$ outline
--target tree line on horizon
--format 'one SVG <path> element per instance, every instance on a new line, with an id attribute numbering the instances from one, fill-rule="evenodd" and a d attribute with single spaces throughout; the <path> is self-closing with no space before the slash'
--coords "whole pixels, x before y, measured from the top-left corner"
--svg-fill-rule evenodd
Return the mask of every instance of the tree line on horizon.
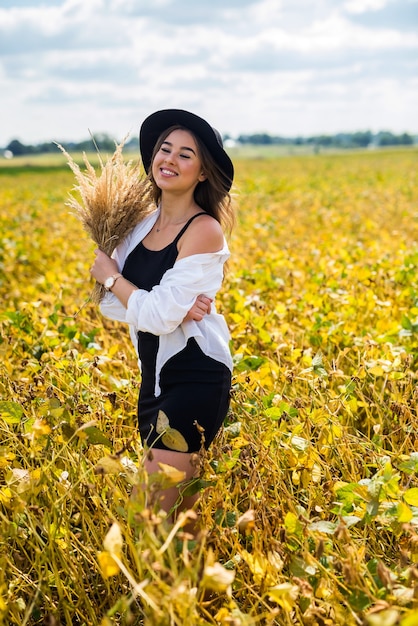
<path id="1" fill-rule="evenodd" d="M 339 133 L 330 135 L 324 134 L 305 137 L 301 136 L 293 137 L 276 136 L 266 133 L 244 134 L 234 137 L 228 134 L 224 135 L 224 141 L 229 145 L 283 145 L 344 148 L 343 149 L 372 147 L 401 146 L 413 145 L 418 143 L 418 137 L 406 132 L 399 134 L 395 134 L 389 131 L 380 131 L 376 133 L 369 131 L 360 131 L 351 133 Z M 100 133 L 91 138 L 78 142 L 62 142 L 63 147 L 68 151 L 90 152 L 95 150 L 102 151 L 114 151 L 117 141 L 106 133 Z M 13 139 L 3 148 L 3 152 L 9 156 L 21 156 L 25 155 L 60 152 L 55 142 L 46 142 L 34 145 L 27 145 L 17 139 Z M 125 144 L 125 151 L 139 151 L 138 138 L 133 138 Z"/>

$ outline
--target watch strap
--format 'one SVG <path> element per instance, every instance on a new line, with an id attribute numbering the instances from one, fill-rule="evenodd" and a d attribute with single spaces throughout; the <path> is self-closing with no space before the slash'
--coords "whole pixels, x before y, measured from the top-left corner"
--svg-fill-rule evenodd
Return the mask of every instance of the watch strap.
<path id="1" fill-rule="evenodd" d="M 118 279 L 118 278 L 122 277 L 122 275 L 121 273 L 117 273 L 106 279 L 105 284 L 107 281 L 108 283 L 109 279 L 109 278 L 113 279 L 111 284 L 107 287 L 106 288 L 106 283 L 105 285 L 105 289 L 108 291 L 110 291 L 111 290 Z"/>

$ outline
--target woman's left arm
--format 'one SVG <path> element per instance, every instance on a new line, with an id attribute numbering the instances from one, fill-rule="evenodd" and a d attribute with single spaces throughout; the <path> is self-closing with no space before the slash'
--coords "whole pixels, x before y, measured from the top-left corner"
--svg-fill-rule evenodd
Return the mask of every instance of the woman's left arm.
<path id="1" fill-rule="evenodd" d="M 116 260 L 108 256 L 100 249 L 95 250 L 96 257 L 90 271 L 92 276 L 100 283 L 104 284 L 107 278 L 120 274 Z M 133 291 L 137 290 L 137 287 L 120 275 L 114 284 L 111 290 L 113 294 L 117 297 L 121 304 L 126 308 L 129 298 Z"/>

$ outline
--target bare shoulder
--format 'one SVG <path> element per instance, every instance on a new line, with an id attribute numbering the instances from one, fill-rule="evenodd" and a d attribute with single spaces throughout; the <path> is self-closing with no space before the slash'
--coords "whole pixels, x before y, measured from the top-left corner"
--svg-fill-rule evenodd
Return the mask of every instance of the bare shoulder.
<path id="1" fill-rule="evenodd" d="M 178 258 L 189 256 L 195 254 L 221 251 L 224 244 L 224 237 L 221 225 L 216 219 L 209 215 L 202 215 L 195 218 L 179 241 L 178 246 L 179 253 Z"/>

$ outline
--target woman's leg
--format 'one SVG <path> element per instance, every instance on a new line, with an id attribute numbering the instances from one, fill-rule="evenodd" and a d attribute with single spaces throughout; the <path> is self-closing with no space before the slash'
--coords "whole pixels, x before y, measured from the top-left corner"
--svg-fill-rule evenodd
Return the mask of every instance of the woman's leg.
<path id="1" fill-rule="evenodd" d="M 185 482 L 191 479 L 195 476 L 196 468 L 192 464 L 192 454 L 166 450 L 156 448 L 152 448 L 148 454 L 145 463 L 145 468 L 148 474 L 156 473 L 161 470 L 159 463 L 163 463 L 172 466 L 185 473 Z M 179 499 L 182 491 L 176 486 L 159 491 L 158 495 L 160 499 L 161 508 L 168 513 L 173 507 Z M 175 517 L 181 511 L 191 509 L 198 499 L 198 494 L 191 496 L 186 496 L 179 501 L 173 516 Z"/>

